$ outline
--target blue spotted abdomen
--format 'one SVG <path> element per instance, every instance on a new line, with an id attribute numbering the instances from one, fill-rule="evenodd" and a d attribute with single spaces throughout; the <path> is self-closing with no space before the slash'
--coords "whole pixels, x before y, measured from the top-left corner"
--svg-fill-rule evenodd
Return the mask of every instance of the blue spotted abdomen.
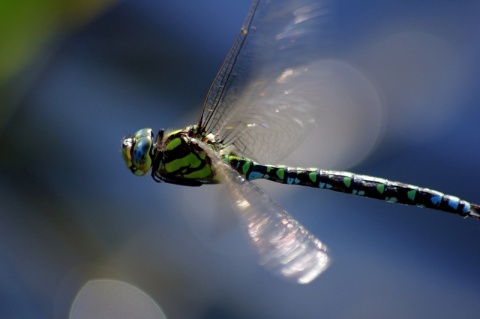
<path id="1" fill-rule="evenodd" d="M 440 210 L 456 214 L 478 218 L 479 214 L 478 207 L 456 197 L 433 190 L 399 182 L 389 181 L 385 179 L 339 171 L 321 170 L 314 168 L 305 169 L 282 166 L 263 165 L 247 159 L 235 156 L 227 156 L 226 158 L 232 167 L 248 180 L 265 179 L 284 184 L 300 185 L 330 190 L 371 198 L 383 200 L 390 202 L 429 208 Z"/>

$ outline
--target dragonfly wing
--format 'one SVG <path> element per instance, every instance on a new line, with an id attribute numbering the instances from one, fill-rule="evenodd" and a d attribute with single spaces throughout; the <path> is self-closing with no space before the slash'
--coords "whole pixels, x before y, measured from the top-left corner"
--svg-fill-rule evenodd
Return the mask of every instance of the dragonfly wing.
<path id="1" fill-rule="evenodd" d="M 315 125 L 314 111 L 322 106 L 318 93 L 322 72 L 314 68 L 321 52 L 325 52 L 327 33 L 325 25 L 329 19 L 325 1 L 312 0 L 276 1 L 254 1 L 246 21 L 212 86 L 206 99 L 201 121 L 207 132 L 215 134 L 228 146 L 234 146 L 238 154 L 263 162 L 277 162 L 293 151 Z"/>
<path id="2" fill-rule="evenodd" d="M 324 244 L 308 231 L 269 196 L 256 186 L 243 178 L 232 169 L 226 169 L 226 185 L 235 202 L 236 209 L 240 212 L 240 216 L 246 221 L 249 236 L 258 251 L 261 264 L 273 272 L 301 284 L 306 284 L 312 281 L 328 267 L 330 259 L 327 253 L 327 248 Z"/>
<path id="3" fill-rule="evenodd" d="M 241 218 L 246 224 L 249 237 L 259 253 L 260 263 L 269 270 L 287 279 L 302 284 L 308 284 L 323 272 L 330 264 L 327 247 L 306 229 L 269 196 L 264 193 L 261 189 L 245 179 L 229 166 L 222 161 L 218 154 L 203 143 L 199 142 L 211 159 L 217 174 L 233 200 Z"/>

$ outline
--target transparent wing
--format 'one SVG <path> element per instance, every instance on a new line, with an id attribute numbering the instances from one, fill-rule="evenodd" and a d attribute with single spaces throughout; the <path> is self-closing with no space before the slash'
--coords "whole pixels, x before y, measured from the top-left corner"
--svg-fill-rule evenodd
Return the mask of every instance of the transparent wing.
<path id="1" fill-rule="evenodd" d="M 274 1 L 254 1 L 246 21 L 215 80 L 206 99 L 200 123 L 208 132 L 218 135 L 225 145 L 232 145 L 238 154 L 263 162 L 276 162 L 292 152 L 315 124 L 314 114 L 320 103 L 317 92 L 320 78 L 323 74 L 315 69 L 315 63 L 326 50 L 326 27 L 328 18 L 325 1 L 311 0 L 276 0 Z"/>
<path id="2" fill-rule="evenodd" d="M 274 273 L 301 284 L 308 284 L 324 271 L 331 262 L 327 252 L 327 248 L 321 241 L 311 234 L 272 199 L 259 188 L 243 178 L 229 166 L 224 164 L 217 153 L 201 142 L 195 142 L 201 145 L 211 159 L 216 172 L 233 200 L 241 218 L 246 224 L 249 237 L 259 253 L 260 263 Z"/>
<path id="3" fill-rule="evenodd" d="M 225 169 L 225 183 L 229 192 L 234 197 L 235 205 L 241 216 L 246 222 L 248 229 L 248 233 L 259 254 L 261 264 L 273 272 L 301 284 L 306 284 L 312 281 L 328 267 L 330 260 L 327 253 L 327 247 L 313 235 L 308 232 L 301 224 L 294 219 L 271 198 L 262 191 L 258 187 L 242 178 L 238 173 L 231 169 Z"/>

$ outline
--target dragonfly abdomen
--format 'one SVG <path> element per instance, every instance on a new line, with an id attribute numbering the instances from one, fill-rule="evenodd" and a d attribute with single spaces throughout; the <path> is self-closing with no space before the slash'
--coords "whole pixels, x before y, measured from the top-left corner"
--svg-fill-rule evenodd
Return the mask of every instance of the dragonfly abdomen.
<path id="1" fill-rule="evenodd" d="M 315 168 L 294 168 L 285 166 L 263 165 L 247 159 L 235 156 L 227 156 L 229 164 L 248 180 L 265 179 L 280 183 L 294 185 L 299 185 L 331 190 L 365 197 L 378 199 L 393 203 L 412 205 L 444 211 L 463 216 L 468 217 L 480 218 L 480 206 L 468 202 L 457 197 L 445 194 L 438 191 L 419 187 L 414 185 L 391 181 L 386 179 L 340 171 L 322 170 Z"/>

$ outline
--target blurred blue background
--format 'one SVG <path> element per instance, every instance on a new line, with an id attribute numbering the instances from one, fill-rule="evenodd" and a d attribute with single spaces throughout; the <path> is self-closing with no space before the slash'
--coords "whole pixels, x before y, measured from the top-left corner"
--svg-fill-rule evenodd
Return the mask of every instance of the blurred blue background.
<path id="1" fill-rule="evenodd" d="M 2 22 L 0 68 L 0 149 L 0 318 L 66 318 L 77 292 L 90 280 L 106 278 L 127 282 L 148 294 L 170 318 L 476 318 L 480 312 L 480 247 L 477 243 L 480 223 L 457 216 L 312 189 L 259 183 L 291 213 L 330 247 L 334 261 L 330 269 L 308 286 L 293 285 L 271 274 L 258 265 L 256 255 L 234 221 L 222 216 L 230 214 L 230 205 L 216 186 L 189 188 L 155 183 L 149 178 L 136 178 L 125 168 L 120 155 L 120 139 L 142 127 L 177 128 L 196 122 L 207 91 L 245 17 L 250 4 L 248 0 L 224 1 L 146 1 L 98 2 L 33 1 L 6 1 Z M 336 151 L 306 144 L 284 164 L 316 166 L 384 177 L 436 189 L 479 203 L 480 199 L 480 124 L 480 75 L 480 3 L 476 1 L 337 1 L 331 3 L 332 31 L 330 58 L 358 71 L 375 92 L 381 123 L 365 146 L 356 142 L 356 135 L 344 137 L 347 143 L 357 144 L 361 160 L 334 160 L 325 163 L 313 158 Z M 339 120 L 346 127 L 356 123 Z"/>

